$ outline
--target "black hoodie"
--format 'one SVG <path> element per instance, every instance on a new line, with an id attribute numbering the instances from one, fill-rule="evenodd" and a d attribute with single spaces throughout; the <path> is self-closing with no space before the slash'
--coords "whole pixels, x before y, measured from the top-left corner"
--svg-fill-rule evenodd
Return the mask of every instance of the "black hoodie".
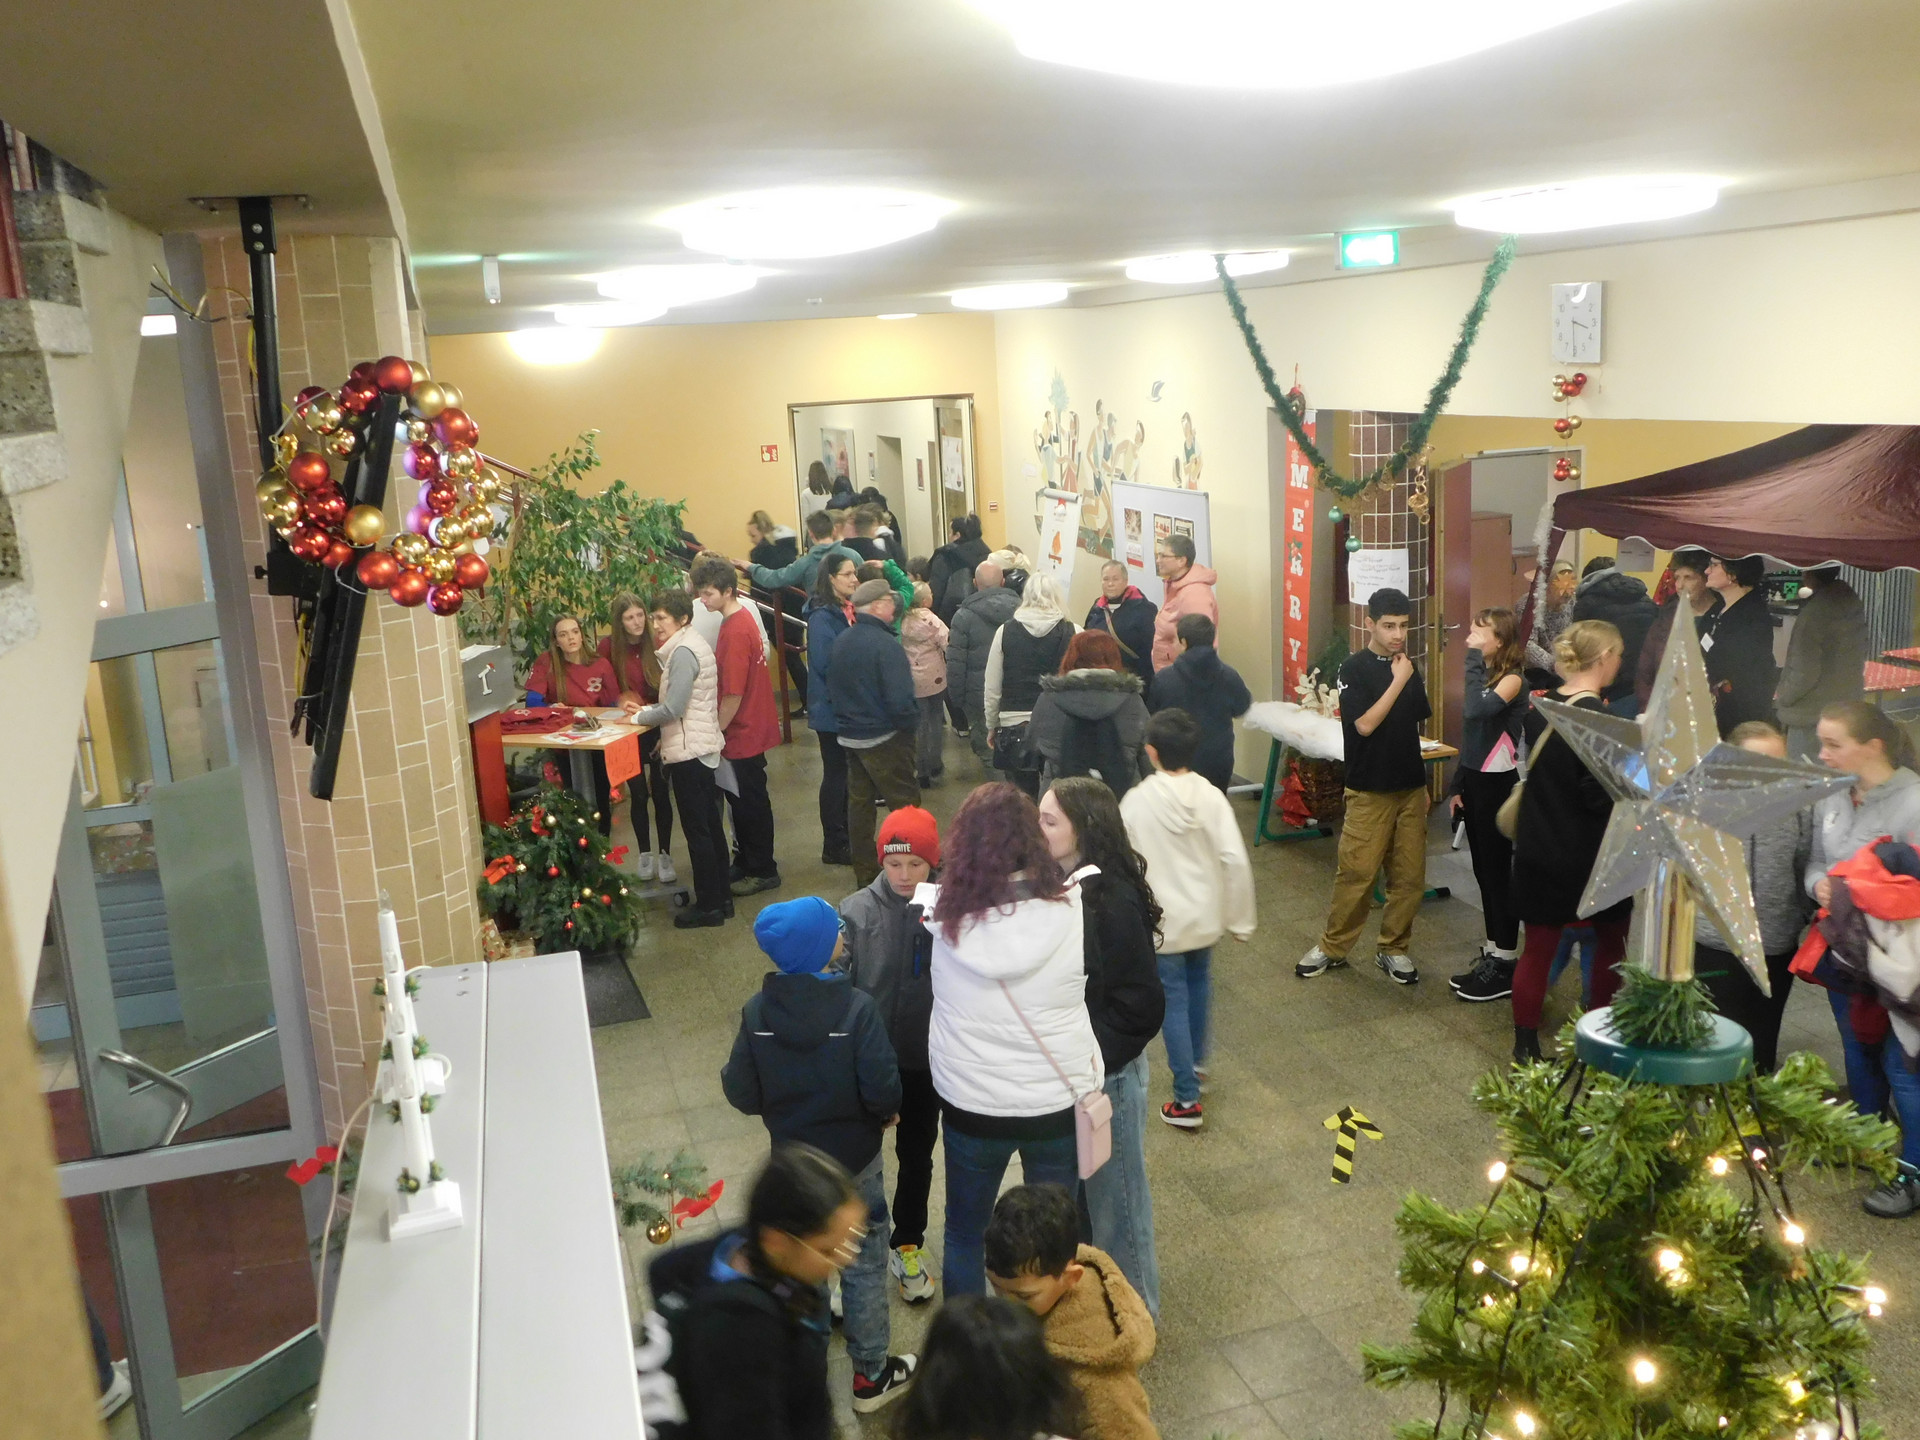
<path id="1" fill-rule="evenodd" d="M 775 972 L 764 977 L 762 991 L 743 1006 L 741 1025 L 721 1078 L 727 1099 L 740 1112 L 761 1115 L 775 1144 L 797 1140 L 825 1150 L 856 1175 L 878 1155 L 885 1122 L 901 1109 L 901 1085 L 895 1055 L 880 1015 L 869 995 L 853 988 L 846 974 L 828 978 Z"/>
<path id="2" fill-rule="evenodd" d="M 1200 738 L 1192 768 L 1224 791 L 1231 778 L 1234 749 L 1233 721 L 1248 710 L 1253 698 L 1238 673 L 1221 661 L 1213 646 L 1189 648 L 1170 665 L 1156 673 L 1149 692 L 1148 707 L 1152 713 L 1171 708 L 1185 709 L 1200 725 Z"/>
<path id="3" fill-rule="evenodd" d="M 1155 937 L 1148 925 L 1145 902 L 1137 889 L 1125 880 L 1102 872 L 1083 879 L 1086 984 L 1085 1002 L 1109 1078 L 1136 1058 L 1163 1026 L 1165 995 L 1159 977 Z"/>
<path id="4" fill-rule="evenodd" d="M 1617 678 L 1604 697 L 1611 701 L 1633 692 L 1640 655 L 1649 631 L 1660 611 L 1641 580 L 1610 567 L 1583 578 L 1577 588 L 1572 613 L 1572 621 L 1602 620 L 1615 625 L 1623 637 L 1623 655 Z"/>
<path id="5" fill-rule="evenodd" d="M 1095 768 L 1118 799 L 1151 769 L 1142 750 L 1148 714 L 1137 675 L 1095 667 L 1042 677 L 1029 728 L 1029 742 L 1044 757 L 1043 784 L 1064 775 L 1085 775 Z"/>

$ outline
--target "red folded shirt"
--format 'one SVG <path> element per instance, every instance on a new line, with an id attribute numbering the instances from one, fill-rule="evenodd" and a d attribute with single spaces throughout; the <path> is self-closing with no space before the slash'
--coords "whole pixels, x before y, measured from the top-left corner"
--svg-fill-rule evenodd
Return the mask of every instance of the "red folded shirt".
<path id="1" fill-rule="evenodd" d="M 512 708 L 502 713 L 501 731 L 510 734 L 532 734 L 549 733 L 568 728 L 574 721 L 573 707 L 557 706 Z"/>

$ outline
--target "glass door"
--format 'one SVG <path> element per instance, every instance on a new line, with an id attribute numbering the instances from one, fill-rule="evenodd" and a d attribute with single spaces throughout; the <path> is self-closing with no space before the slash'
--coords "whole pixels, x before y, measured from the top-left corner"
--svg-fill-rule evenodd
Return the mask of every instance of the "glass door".
<path id="1" fill-rule="evenodd" d="M 176 335 L 143 338 L 123 475 L 105 567 L 82 725 L 32 1013 L 81 1279 L 105 1382 L 117 1366 L 132 1383 L 132 1401 L 108 1425 L 115 1440 L 226 1440 L 315 1383 L 319 1370 L 314 1259 L 326 1194 L 289 1181 L 286 1167 L 321 1144 L 320 1112 L 285 853 L 258 689 L 234 497 L 205 326 L 183 320 Z"/>

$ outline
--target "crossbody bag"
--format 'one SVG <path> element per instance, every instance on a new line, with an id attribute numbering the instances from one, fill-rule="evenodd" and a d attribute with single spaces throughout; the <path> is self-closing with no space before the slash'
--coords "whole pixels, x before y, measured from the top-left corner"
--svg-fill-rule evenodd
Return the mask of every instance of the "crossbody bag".
<path id="1" fill-rule="evenodd" d="M 1075 1134 L 1079 1177 L 1084 1180 L 1096 1173 L 1112 1156 L 1112 1102 L 1103 1090 L 1097 1088 L 1084 1095 L 1076 1093 L 1074 1085 L 1018 1005 L 1005 982 L 1000 980 L 999 985 L 1022 1024 L 1074 1099 Z"/>

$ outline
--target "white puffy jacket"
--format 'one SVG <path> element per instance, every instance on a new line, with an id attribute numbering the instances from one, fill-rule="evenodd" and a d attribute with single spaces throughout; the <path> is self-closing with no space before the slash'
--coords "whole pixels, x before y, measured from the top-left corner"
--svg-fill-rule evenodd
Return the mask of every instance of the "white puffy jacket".
<path id="1" fill-rule="evenodd" d="M 1036 1117 L 1058 1112 L 1104 1084 L 1103 1058 L 1084 1002 L 1086 977 L 1083 949 L 1083 901 L 1079 884 L 1071 883 L 1060 901 L 1024 900 L 969 921 L 950 945 L 943 926 L 931 918 L 933 1006 L 928 1051 L 936 1092 L 951 1105 L 976 1114 L 1003 1117 Z M 1014 1010 L 1015 1002 L 1073 1084 L 1065 1086 Z M 939 887 L 924 883 L 913 899 L 932 917 Z"/>

